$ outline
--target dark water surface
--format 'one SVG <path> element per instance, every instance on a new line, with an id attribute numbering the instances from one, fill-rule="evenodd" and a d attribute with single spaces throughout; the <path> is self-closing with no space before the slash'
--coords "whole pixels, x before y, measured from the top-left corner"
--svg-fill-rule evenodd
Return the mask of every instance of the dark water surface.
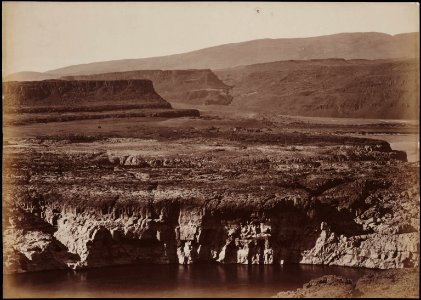
<path id="1" fill-rule="evenodd" d="M 177 265 L 140 265 L 120 266 L 77 271 L 69 271 L 65 270 L 9 275 L 4 275 L 4 297 L 10 296 L 19 297 L 140 297 L 270 297 L 281 291 L 295 289 L 312 279 L 329 274 L 341 275 L 355 280 L 370 271 L 363 269 L 340 267 L 329 267 L 305 265 L 234 265 L 200 264 L 187 266 Z"/>

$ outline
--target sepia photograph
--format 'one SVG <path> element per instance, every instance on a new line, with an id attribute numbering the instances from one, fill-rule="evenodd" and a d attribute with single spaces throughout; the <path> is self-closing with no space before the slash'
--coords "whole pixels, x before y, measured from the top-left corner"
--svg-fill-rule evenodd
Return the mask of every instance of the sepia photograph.
<path id="1" fill-rule="evenodd" d="M 420 222 L 419 128 L 420 106 L 419 2 L 70 2 L 2 1 L 2 200 L 3 298 L 277 298 L 419 298 Z"/>

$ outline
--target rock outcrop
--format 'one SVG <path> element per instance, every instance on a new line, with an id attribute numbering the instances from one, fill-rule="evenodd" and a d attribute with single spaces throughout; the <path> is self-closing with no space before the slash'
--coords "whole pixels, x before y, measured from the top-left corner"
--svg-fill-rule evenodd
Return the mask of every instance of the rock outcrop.
<path id="1" fill-rule="evenodd" d="M 17 207 L 13 207 L 15 208 L 4 213 L 8 219 L 9 226 L 3 231 L 4 241 L 4 265 L 6 270 L 11 273 L 20 273 L 25 272 L 61 269 L 68 268 L 80 260 L 79 256 L 74 253 L 70 253 L 65 246 L 53 237 L 54 228 L 41 218 Z"/>
<path id="2" fill-rule="evenodd" d="M 295 291 L 281 292 L 277 294 L 274 298 L 352 298 L 354 289 L 354 284 L 352 280 L 338 276 L 334 275 L 326 275 L 316 279 L 314 279 L 303 285 L 303 287 L 298 289 Z"/>
<path id="3" fill-rule="evenodd" d="M 295 291 L 280 292 L 272 298 L 419 298 L 419 270 L 415 269 L 408 269 L 404 270 L 400 269 L 398 270 L 391 270 L 364 275 L 359 279 L 354 282 L 350 279 L 333 275 L 327 275 L 310 281 Z"/>
<path id="4" fill-rule="evenodd" d="M 411 267 L 419 265 L 419 235 L 417 232 L 409 233 L 396 233 L 392 235 L 377 233 L 355 236 L 350 238 L 344 235 L 337 235 L 328 228 L 326 223 L 322 223 L 320 235 L 316 241 L 314 248 L 303 253 L 303 257 L 300 263 L 313 264 L 321 264 L 384 269 L 393 268 Z M 373 227 L 377 229 L 373 223 L 369 223 L 374 225 Z"/>

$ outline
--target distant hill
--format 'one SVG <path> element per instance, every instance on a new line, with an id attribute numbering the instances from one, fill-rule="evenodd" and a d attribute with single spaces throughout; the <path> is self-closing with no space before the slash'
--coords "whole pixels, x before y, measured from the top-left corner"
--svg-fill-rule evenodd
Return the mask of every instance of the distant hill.
<path id="1" fill-rule="evenodd" d="M 334 58 L 355 59 L 379 59 L 402 58 L 414 58 L 418 56 L 419 50 L 419 33 L 411 33 L 399 34 L 394 36 L 382 33 L 370 32 L 366 33 L 344 33 L 315 37 L 301 38 L 262 39 L 238 43 L 226 44 L 185 53 L 159 57 L 108 61 L 70 66 L 49 71 L 48 74 L 61 76 L 70 75 L 82 75 L 139 70 L 212 69 L 220 69 L 252 64 L 285 60 L 301 60 Z"/>
<path id="2" fill-rule="evenodd" d="M 109 61 L 69 66 L 44 73 L 30 72 L 23 72 L 10 75 L 2 80 L 30 81 L 59 78 L 71 80 L 78 79 L 86 80 L 147 79 L 152 80 L 159 94 L 169 101 L 193 104 L 217 104 L 232 105 L 244 110 L 267 111 L 295 115 L 335 117 L 414 119 L 418 117 L 419 103 L 419 32 L 394 35 L 372 32 L 366 33 L 344 33 L 317 37 L 303 38 L 263 39 L 217 46 L 180 54 L 158 57 Z"/>
<path id="3" fill-rule="evenodd" d="M 219 78 L 229 85 L 233 87 L 230 92 L 233 97 L 232 106 L 248 110 L 293 115 L 324 117 L 379 118 L 402 119 L 417 119 L 419 110 L 419 60 L 355 60 L 331 59 L 329 60 L 286 61 L 258 64 L 215 71 Z"/>
<path id="4" fill-rule="evenodd" d="M 154 87 L 159 94 L 171 103 L 176 102 L 201 105 L 205 104 L 218 104 L 227 105 L 231 103 L 232 98 L 229 94 L 229 87 L 222 82 L 210 69 L 205 70 L 144 70 L 107 73 L 90 75 L 70 76 L 61 77 L 61 79 L 70 80 L 122 80 L 145 79 L 152 80 Z"/>
<path id="5" fill-rule="evenodd" d="M 44 80 L 55 79 L 58 77 L 57 75 L 39 72 L 23 71 L 25 72 L 19 72 L 11 74 L 2 79 L 4 80 L 2 81 L 39 81 Z"/>

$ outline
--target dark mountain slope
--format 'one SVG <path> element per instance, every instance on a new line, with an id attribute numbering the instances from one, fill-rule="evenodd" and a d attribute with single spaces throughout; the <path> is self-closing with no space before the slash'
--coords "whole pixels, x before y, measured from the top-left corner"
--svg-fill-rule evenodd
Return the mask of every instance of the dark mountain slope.
<path id="1" fill-rule="evenodd" d="M 233 86 L 231 94 L 234 98 L 232 105 L 242 109 L 257 111 L 275 112 L 283 114 L 326 117 L 384 118 L 401 119 L 416 119 L 419 109 L 419 65 L 417 60 L 375 60 L 377 61 L 333 59 L 329 60 L 291 61 L 285 61 L 253 65 L 221 70 L 214 72 L 227 84 Z"/>

